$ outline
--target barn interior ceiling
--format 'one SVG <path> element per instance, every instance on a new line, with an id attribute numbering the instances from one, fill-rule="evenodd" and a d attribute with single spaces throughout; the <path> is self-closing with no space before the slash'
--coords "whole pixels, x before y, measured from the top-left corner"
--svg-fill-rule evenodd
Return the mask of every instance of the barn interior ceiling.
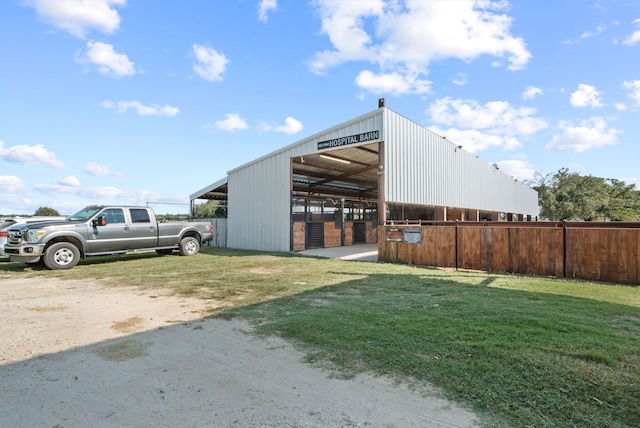
<path id="1" fill-rule="evenodd" d="M 338 197 L 350 200 L 373 201 L 378 201 L 378 143 L 347 147 L 327 152 L 315 153 L 292 158 L 293 164 L 293 172 L 292 183 L 294 196 L 326 198 Z"/>

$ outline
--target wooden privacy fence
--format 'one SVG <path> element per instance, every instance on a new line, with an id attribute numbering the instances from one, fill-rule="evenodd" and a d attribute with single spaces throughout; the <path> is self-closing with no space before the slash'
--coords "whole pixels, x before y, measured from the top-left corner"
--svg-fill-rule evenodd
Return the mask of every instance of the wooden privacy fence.
<path id="1" fill-rule="evenodd" d="M 382 226 L 378 241 L 380 261 L 498 272 L 561 277 L 636 285 L 640 285 L 640 223 L 595 222 L 421 222 L 416 224 L 398 224 Z"/>

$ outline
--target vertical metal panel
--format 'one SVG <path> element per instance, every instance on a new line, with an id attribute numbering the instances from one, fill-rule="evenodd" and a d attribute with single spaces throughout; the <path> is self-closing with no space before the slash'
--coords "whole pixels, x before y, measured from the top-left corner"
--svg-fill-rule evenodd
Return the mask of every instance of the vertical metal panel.
<path id="1" fill-rule="evenodd" d="M 263 160 L 248 167 L 237 170 L 229 175 L 228 211 L 229 215 L 228 230 L 228 240 L 230 248 L 249 249 L 255 249 L 269 251 L 289 251 L 290 224 L 289 177 L 289 158 L 286 153 L 280 153 L 269 158 Z"/>
<path id="2" fill-rule="evenodd" d="M 517 213 L 534 216 L 539 214 L 537 192 L 468 152 L 457 148 L 457 144 L 446 139 L 390 110 L 385 109 L 385 130 L 384 134 L 386 163 L 385 170 L 385 193 L 387 202 L 397 203 L 444 206 L 471 209 Z"/>

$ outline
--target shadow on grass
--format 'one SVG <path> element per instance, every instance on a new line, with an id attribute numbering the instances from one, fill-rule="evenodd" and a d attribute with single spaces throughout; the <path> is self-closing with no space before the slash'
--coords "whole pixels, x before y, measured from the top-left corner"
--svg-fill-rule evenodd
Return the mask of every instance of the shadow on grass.
<path id="1" fill-rule="evenodd" d="M 640 309 L 586 298 L 495 288 L 496 277 L 489 275 L 473 284 L 447 278 L 442 272 L 424 270 L 419 276 L 377 274 L 250 306 L 240 307 L 219 315 L 225 318 L 237 316 L 253 320 L 262 334 L 276 334 L 292 339 L 307 351 L 307 361 L 332 367 L 341 376 L 351 376 L 364 371 L 398 378 L 430 382 L 442 388 L 448 397 L 471 406 L 488 417 L 490 426 L 527 427 L 531 426 L 640 427 Z"/>

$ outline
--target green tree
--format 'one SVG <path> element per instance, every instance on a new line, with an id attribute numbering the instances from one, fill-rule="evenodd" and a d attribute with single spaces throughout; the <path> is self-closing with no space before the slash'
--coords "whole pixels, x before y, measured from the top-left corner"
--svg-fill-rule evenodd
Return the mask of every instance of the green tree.
<path id="1" fill-rule="evenodd" d="M 196 218 L 226 218 L 227 212 L 226 201 L 208 200 L 206 203 L 194 206 L 193 217 Z"/>
<path id="2" fill-rule="evenodd" d="M 590 176 L 582 176 L 576 173 L 571 173 L 566 167 L 553 174 L 536 173 L 530 185 L 538 192 L 539 200 L 540 214 L 543 219 L 556 221 L 565 220 L 608 221 L 640 221 L 640 192 L 635 189 L 635 184 L 628 185 L 621 181 Z"/>
<path id="3" fill-rule="evenodd" d="M 614 179 L 610 179 L 610 184 L 608 204 L 602 207 L 602 212 L 605 218 L 615 221 L 640 221 L 640 191 L 635 189 L 635 184 L 628 185 L 621 181 Z"/>
<path id="4" fill-rule="evenodd" d="M 59 212 L 56 210 L 52 208 L 48 207 L 40 207 L 35 211 L 34 216 L 60 216 Z"/>

